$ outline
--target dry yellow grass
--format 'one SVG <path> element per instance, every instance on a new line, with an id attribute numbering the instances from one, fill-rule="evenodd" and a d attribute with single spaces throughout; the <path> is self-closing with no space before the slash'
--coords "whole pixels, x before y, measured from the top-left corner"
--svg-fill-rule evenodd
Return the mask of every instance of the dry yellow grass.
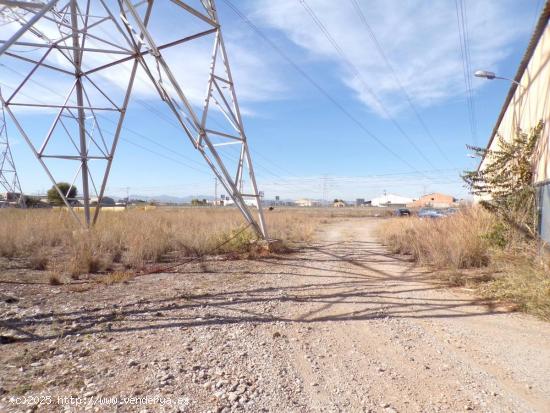
<path id="1" fill-rule="evenodd" d="M 176 257 L 203 255 L 238 232 L 245 225 L 240 213 L 236 209 L 176 208 L 159 208 L 150 211 L 132 210 L 120 213 L 104 213 L 96 226 L 88 232 L 78 228 L 69 214 L 62 210 L 0 210 L 0 232 L 8 235 L 0 238 L 0 257 L 24 257 L 29 259 L 29 266 L 38 269 L 54 266 L 76 278 L 80 274 L 97 272 L 119 266 L 140 270 L 147 263 L 158 262 Z M 284 210 L 265 211 L 271 237 L 282 239 L 286 244 L 309 240 L 322 218 L 320 214 Z M 255 237 L 248 229 L 217 252 L 245 252 Z"/>
<path id="2" fill-rule="evenodd" d="M 411 254 L 416 261 L 440 268 L 464 268 L 481 267 L 488 264 L 490 255 L 489 251 L 490 241 L 482 235 L 489 233 L 495 222 L 490 214 L 478 208 L 471 208 L 460 211 L 456 215 L 440 219 L 400 218 L 391 219 L 383 223 L 379 229 L 379 236 L 382 242 L 396 253 Z"/>
<path id="3" fill-rule="evenodd" d="M 475 287 L 483 297 L 509 303 L 514 303 L 521 310 L 550 320 L 550 267 L 547 262 L 536 254 L 537 247 L 527 242 L 512 231 L 503 234 L 503 225 L 493 216 L 481 208 L 470 208 L 450 217 L 439 219 L 399 218 L 387 220 L 377 229 L 382 242 L 396 253 L 410 254 L 418 263 L 449 271 L 440 272 L 442 278 L 454 285 L 467 285 Z M 468 270 L 485 267 L 484 271 L 468 271 Z"/>
<path id="4" fill-rule="evenodd" d="M 493 257 L 491 266 L 495 272 L 493 276 L 489 281 L 478 286 L 481 294 L 485 297 L 507 302 L 514 302 L 520 310 L 550 320 L 550 261 L 541 259 L 534 254 L 534 246 L 529 248 L 516 249 L 515 253 L 510 251 L 496 252 Z"/>
<path id="5" fill-rule="evenodd" d="M 98 282 L 108 285 L 118 283 L 125 282 L 135 277 L 135 273 L 128 272 L 114 271 L 114 272 L 104 275 L 100 278 L 99 277 Z"/>
<path id="6" fill-rule="evenodd" d="M 59 285 L 63 284 L 62 283 L 58 275 L 54 274 L 55 273 L 50 273 L 48 277 L 48 281 L 50 285 L 55 285 L 53 286 Z"/>

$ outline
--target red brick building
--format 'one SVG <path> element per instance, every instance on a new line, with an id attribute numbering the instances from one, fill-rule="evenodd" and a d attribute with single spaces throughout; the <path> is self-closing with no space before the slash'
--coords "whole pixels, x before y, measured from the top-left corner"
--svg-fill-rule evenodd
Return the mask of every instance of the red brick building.
<path id="1" fill-rule="evenodd" d="M 444 208 L 448 208 L 454 205 L 456 201 L 454 197 L 449 195 L 438 193 L 430 193 L 423 196 L 409 205 L 411 207 L 421 207 Z"/>

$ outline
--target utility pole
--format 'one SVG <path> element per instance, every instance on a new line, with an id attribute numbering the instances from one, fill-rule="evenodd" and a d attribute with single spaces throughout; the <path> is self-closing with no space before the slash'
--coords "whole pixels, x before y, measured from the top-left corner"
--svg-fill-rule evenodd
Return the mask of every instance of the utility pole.
<path id="1" fill-rule="evenodd" d="M 1 108 L 0 127 L 0 185 L 5 191 L 8 197 L 7 201 L 9 201 L 10 194 L 15 194 L 18 198 L 18 203 L 21 207 L 25 207 L 25 202 L 12 154 L 9 142 L 5 115 L 4 110 L 4 104 Z"/>
<path id="2" fill-rule="evenodd" d="M 323 183 L 322 189 L 323 193 L 323 206 L 325 206 L 328 204 L 327 201 L 327 175 L 323 175 L 322 181 Z"/>
<path id="3" fill-rule="evenodd" d="M 214 177 L 215 189 L 214 202 L 214 206 L 217 206 L 218 192 L 218 178 L 216 177 Z"/>

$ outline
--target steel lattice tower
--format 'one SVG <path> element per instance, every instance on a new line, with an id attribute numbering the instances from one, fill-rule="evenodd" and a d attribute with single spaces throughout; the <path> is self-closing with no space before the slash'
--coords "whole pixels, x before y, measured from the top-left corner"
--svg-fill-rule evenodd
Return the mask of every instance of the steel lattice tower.
<path id="1" fill-rule="evenodd" d="M 6 193 L 17 194 L 18 202 L 21 206 L 24 206 L 24 200 L 19 179 L 17 173 L 11 150 L 8 137 L 8 134 L 3 104 L 2 106 L 0 116 L 0 187 L 4 189 Z"/>
<path id="2" fill-rule="evenodd" d="M 72 214 L 85 227 L 96 222 L 100 209 L 91 207 L 92 196 L 101 204 L 131 96 L 137 83 L 141 89 L 145 83 L 168 106 L 183 133 L 202 156 L 250 225 L 263 237 L 267 237 L 261 203 L 225 45 L 214 0 L 181 1 L 177 0 L 50 0 L 46 1 L 0 1 L 4 6 L 0 15 L 11 30 L 11 35 L 0 43 L 0 78 L 14 77 L 11 71 L 21 75 L 2 99 L 7 114 L 42 166 Z M 182 47 L 192 47 L 199 42 L 210 42 L 210 51 L 203 65 L 205 95 L 201 105 L 190 95 L 189 84 L 181 80 L 187 66 L 198 62 L 174 59 L 174 51 Z M 72 185 L 81 184 L 81 195 L 70 200 L 57 186 L 69 165 L 73 165 Z M 36 85 L 51 91 L 36 95 Z M 75 210 L 78 203 L 84 211 L 84 220 Z M 225 152 L 232 148 L 239 149 L 231 155 Z M 31 117 L 36 117 L 40 121 L 29 122 Z M 163 9 L 162 19 L 156 9 Z M 257 209 L 257 214 L 250 206 L 251 202 Z M 11 72 L 2 72 L 7 67 Z"/>

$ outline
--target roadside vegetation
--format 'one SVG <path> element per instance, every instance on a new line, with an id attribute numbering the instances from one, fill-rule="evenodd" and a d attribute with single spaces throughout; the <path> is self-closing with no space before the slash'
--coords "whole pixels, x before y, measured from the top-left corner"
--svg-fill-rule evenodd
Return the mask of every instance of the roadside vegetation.
<path id="1" fill-rule="evenodd" d="M 410 255 L 415 261 L 438 269 L 450 284 L 474 287 L 484 297 L 514 304 L 521 310 L 550 320 L 550 261 L 546 247 L 536 234 L 536 191 L 533 185 L 533 156 L 543 127 L 540 123 L 528 133 L 520 131 L 509 141 L 498 136 L 498 150 L 471 148 L 485 159 L 483 168 L 479 171 L 466 172 L 464 178 L 473 193 L 483 199 L 479 206 L 466 208 L 452 216 L 439 219 L 395 219 L 386 221 L 379 229 L 380 238 L 393 252 Z"/>
<path id="2" fill-rule="evenodd" d="M 385 221 L 379 228 L 379 235 L 383 243 L 389 247 L 392 252 L 409 255 L 416 261 L 424 265 L 429 265 L 439 268 L 460 269 L 485 267 L 489 264 L 491 253 L 489 249 L 491 237 L 490 233 L 495 221 L 489 213 L 479 208 L 468 208 L 454 215 L 441 219 L 398 218 Z"/>
<path id="3" fill-rule="evenodd" d="M 0 233 L 7 235 L 0 238 L 0 256 L 16 261 L 24 267 L 53 272 L 58 279 L 58 274 L 77 277 L 81 274 L 124 269 L 140 270 L 150 263 L 170 262 L 183 257 L 200 256 L 209 253 L 248 253 L 252 251 L 252 242 L 256 237 L 250 229 L 243 232 L 220 249 L 213 252 L 213 248 L 234 236 L 244 227 L 242 216 L 234 209 L 171 208 L 150 210 L 137 209 L 119 212 L 104 212 L 95 227 L 89 231 L 80 229 L 65 209 L 32 210 L 6 209 L 0 211 Z M 286 246 L 309 240 L 317 226 L 323 218 L 314 214 L 292 213 L 281 211 L 268 211 L 267 218 L 271 236 L 283 240 Z"/>
<path id="4" fill-rule="evenodd" d="M 506 224 L 493 214 L 479 207 L 471 207 L 462 210 L 455 215 L 439 219 L 401 218 L 387 220 L 381 224 L 378 230 L 380 239 L 392 252 L 408 255 L 421 264 L 437 269 L 443 280 L 450 285 L 475 288 L 482 297 L 514 305 L 521 310 L 550 320 L 550 261 L 543 253 L 539 255 L 537 242 L 527 239 L 520 233 Z"/>

